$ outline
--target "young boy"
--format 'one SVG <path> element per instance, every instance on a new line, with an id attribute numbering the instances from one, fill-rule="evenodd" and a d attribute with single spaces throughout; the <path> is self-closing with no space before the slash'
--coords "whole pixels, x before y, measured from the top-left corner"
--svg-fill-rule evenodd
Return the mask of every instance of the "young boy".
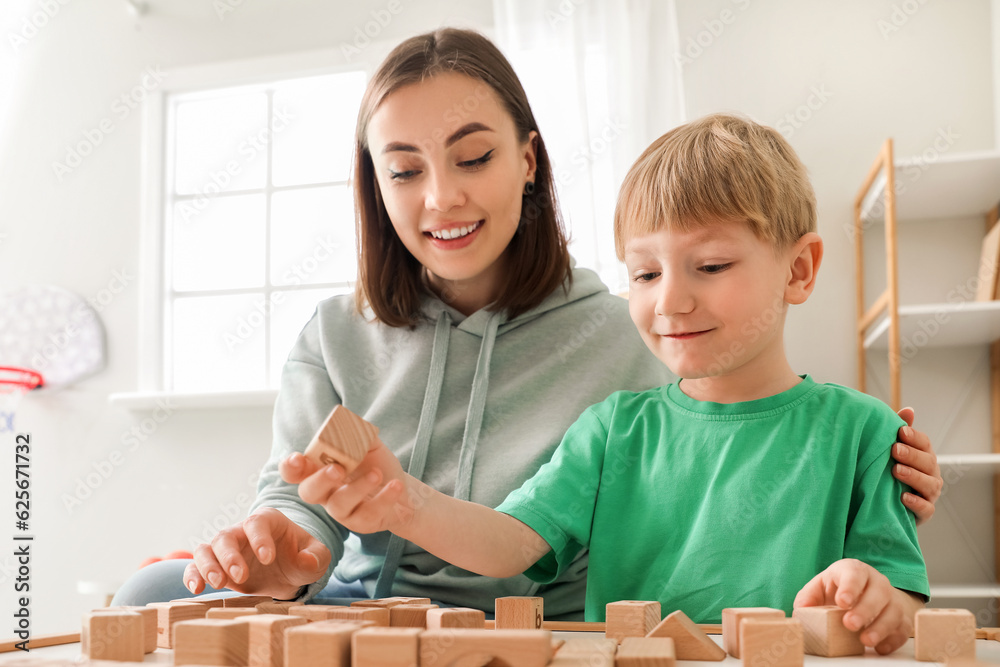
<path id="1" fill-rule="evenodd" d="M 716 114 L 676 129 L 651 144 L 624 180 L 615 216 L 616 249 L 629 270 L 631 316 L 651 351 L 682 379 L 678 383 L 641 393 L 619 392 L 587 410 L 567 433 L 553 459 L 495 510 L 451 498 L 406 475 L 385 446 L 371 451 L 359 471 L 346 480 L 341 469 L 331 468 L 302 482 L 299 493 L 306 501 L 321 504 L 346 528 L 361 533 L 390 530 L 457 566 L 488 576 L 505 577 L 523 572 L 540 583 L 552 580 L 584 549 L 589 549 L 586 613 L 588 620 L 603 620 L 606 603 L 625 599 L 661 601 L 664 614 L 679 608 L 698 622 L 718 623 L 724 607 L 770 606 L 790 612 L 793 606 L 833 604 L 850 609 L 843 622 L 882 654 L 903 644 L 929 588 L 912 515 L 897 501 L 903 488 L 890 474 L 890 450 L 902 421 L 883 403 L 852 390 L 794 374 L 783 351 L 783 328 L 788 305 L 803 303 L 813 291 L 824 248 L 816 229 L 815 199 L 804 167 L 780 133 L 739 117 Z"/>

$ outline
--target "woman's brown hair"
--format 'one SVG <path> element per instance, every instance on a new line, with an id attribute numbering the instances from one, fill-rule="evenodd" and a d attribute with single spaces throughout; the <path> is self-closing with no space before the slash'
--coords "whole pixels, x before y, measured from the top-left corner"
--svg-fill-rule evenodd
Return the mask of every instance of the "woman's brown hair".
<path id="1" fill-rule="evenodd" d="M 457 72 L 488 84 L 511 116 L 520 142 L 525 142 L 538 127 L 521 84 L 506 58 L 492 42 L 476 32 L 457 29 L 443 29 L 407 39 L 390 53 L 369 82 L 360 106 L 355 141 L 354 188 L 358 260 L 358 281 L 354 298 L 359 312 L 369 305 L 378 320 L 390 326 L 413 326 L 419 321 L 421 292 L 426 292 L 421 266 L 400 241 L 388 217 L 376 178 L 366 135 L 370 119 L 386 97 L 403 86 L 417 83 L 442 72 Z M 533 193 L 523 195 L 519 227 L 506 250 L 508 271 L 498 297 L 490 308 L 495 311 L 505 310 L 510 319 L 539 305 L 552 291 L 571 280 L 570 255 L 557 206 L 550 162 L 540 134 L 536 146 L 536 170 Z"/>

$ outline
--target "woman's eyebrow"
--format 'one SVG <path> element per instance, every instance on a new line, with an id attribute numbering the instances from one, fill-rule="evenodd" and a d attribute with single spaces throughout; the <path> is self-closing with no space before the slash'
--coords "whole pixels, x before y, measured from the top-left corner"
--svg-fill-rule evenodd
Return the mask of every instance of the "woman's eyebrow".
<path id="1" fill-rule="evenodd" d="M 477 122 L 472 122 L 461 127 L 446 139 L 445 146 L 450 147 L 458 141 L 468 135 L 477 132 L 485 131 L 490 132 L 496 131 L 484 124 Z M 420 153 L 420 148 L 412 144 L 408 144 L 404 142 L 390 142 L 384 146 L 381 152 L 383 154 L 391 152 L 401 152 Z"/>

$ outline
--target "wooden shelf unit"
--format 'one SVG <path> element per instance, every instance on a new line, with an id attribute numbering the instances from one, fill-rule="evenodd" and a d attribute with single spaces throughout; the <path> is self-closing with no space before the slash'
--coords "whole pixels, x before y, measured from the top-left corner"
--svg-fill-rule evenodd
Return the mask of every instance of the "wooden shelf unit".
<path id="1" fill-rule="evenodd" d="M 895 160 L 892 138 L 885 141 L 854 200 L 854 235 L 856 268 L 858 379 L 859 390 L 867 391 L 866 353 L 869 349 L 888 351 L 890 406 L 897 411 L 901 408 L 901 338 L 911 341 L 928 317 L 941 318 L 940 328 L 919 347 L 939 347 L 990 344 L 990 389 L 992 454 L 957 454 L 939 457 L 940 465 L 968 465 L 1000 467 L 1000 300 L 994 285 L 993 301 L 900 306 L 898 276 L 898 228 L 901 220 L 924 220 L 985 214 L 985 233 L 998 224 L 1000 191 L 1000 151 L 991 151 Z M 865 300 L 863 236 L 866 228 L 881 217 L 885 226 L 886 288 L 869 307 Z M 959 597 L 1000 597 L 1000 587 L 973 585 L 932 587 L 939 595 L 962 592 Z M 994 519 L 995 575 L 1000 583 L 1000 475 L 994 474 L 993 515 Z M 897 200 L 899 175 L 906 177 L 905 196 Z"/>

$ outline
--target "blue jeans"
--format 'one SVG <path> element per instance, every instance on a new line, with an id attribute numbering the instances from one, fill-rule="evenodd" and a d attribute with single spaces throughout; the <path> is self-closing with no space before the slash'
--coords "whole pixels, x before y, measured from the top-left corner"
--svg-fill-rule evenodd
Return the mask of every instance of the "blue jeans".
<path id="1" fill-rule="evenodd" d="M 192 561 L 188 559 L 175 559 L 155 562 L 139 570 L 130 577 L 116 593 L 112 601 L 112 606 L 122 606 L 126 605 L 143 606 L 151 602 L 160 602 L 195 597 L 184 585 L 182 579 L 185 568 Z M 330 583 L 314 598 L 308 603 L 313 604 L 348 605 L 353 601 L 370 598 L 360 582 L 345 584 L 332 577 Z M 214 589 L 206 583 L 206 587 L 199 597 L 210 598 L 229 597 L 242 594 L 226 589 Z"/>

